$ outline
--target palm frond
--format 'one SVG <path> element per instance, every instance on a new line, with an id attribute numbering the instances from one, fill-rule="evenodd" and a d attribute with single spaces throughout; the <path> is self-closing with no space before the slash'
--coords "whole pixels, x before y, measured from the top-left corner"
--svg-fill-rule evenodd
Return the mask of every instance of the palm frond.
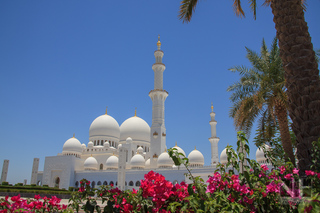
<path id="1" fill-rule="evenodd" d="M 194 12 L 198 2 L 198 0 L 182 0 L 180 3 L 180 7 L 179 16 L 178 14 L 179 19 L 183 21 L 183 23 L 186 22 L 190 22 L 192 17 L 193 13 Z"/>
<path id="2" fill-rule="evenodd" d="M 233 7 L 233 9 L 236 15 L 240 17 L 240 18 L 245 17 L 245 14 L 241 6 L 241 0 L 234 0 Z"/>
<path id="3" fill-rule="evenodd" d="M 257 5 L 256 4 L 256 0 L 249 0 L 250 6 L 251 11 L 253 12 L 253 16 L 256 21 L 256 9 Z"/>

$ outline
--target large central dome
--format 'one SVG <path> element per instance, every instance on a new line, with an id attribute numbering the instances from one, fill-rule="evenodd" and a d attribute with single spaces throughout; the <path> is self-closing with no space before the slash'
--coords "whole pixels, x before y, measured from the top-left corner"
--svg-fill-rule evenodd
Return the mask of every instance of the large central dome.
<path id="1" fill-rule="evenodd" d="M 103 136 L 115 138 L 119 139 L 120 137 L 120 130 L 118 122 L 112 117 L 106 114 L 105 114 L 96 118 L 92 123 L 89 130 L 89 137 L 99 137 Z"/>
<path id="2" fill-rule="evenodd" d="M 121 137 L 120 135 L 120 140 L 121 142 L 125 142 L 128 137 L 130 137 L 135 141 L 150 142 L 150 128 L 146 121 L 136 116 L 129 118 L 122 123 L 120 127 Z"/>

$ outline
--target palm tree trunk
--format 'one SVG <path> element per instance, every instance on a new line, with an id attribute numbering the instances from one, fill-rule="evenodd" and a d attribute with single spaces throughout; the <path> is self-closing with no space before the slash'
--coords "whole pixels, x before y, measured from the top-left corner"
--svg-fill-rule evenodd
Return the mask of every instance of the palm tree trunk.
<path id="1" fill-rule="evenodd" d="M 288 158 L 295 166 L 295 157 L 294 157 L 292 144 L 291 137 L 289 130 L 287 113 L 287 109 L 280 103 L 276 103 L 275 110 L 276 115 L 278 119 L 280 132 L 281 140 L 286 159 L 285 159 L 287 162 Z"/>
<path id="2" fill-rule="evenodd" d="M 289 106 L 288 111 L 293 123 L 292 128 L 297 138 L 297 152 L 298 164 L 300 171 L 300 175 L 305 175 L 305 170 L 309 169 L 312 163 L 311 155 L 312 149 L 312 142 L 318 139 L 320 135 L 320 87 L 318 66 L 308 30 L 307 24 L 304 18 L 304 12 L 301 4 L 301 0 L 271 0 L 271 5 L 278 40 L 279 40 L 280 54 L 284 67 Z"/>

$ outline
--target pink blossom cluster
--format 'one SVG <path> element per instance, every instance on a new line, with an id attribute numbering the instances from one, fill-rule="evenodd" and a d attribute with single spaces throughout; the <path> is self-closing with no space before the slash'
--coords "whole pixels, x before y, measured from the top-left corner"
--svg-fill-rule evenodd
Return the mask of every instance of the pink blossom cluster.
<path id="1" fill-rule="evenodd" d="M 318 178 L 319 180 L 320 178 L 320 173 L 317 173 L 311 170 L 306 170 L 305 172 L 307 176 L 317 176 Z"/>
<path id="2" fill-rule="evenodd" d="M 171 202 L 184 200 L 183 199 L 188 196 L 189 196 L 188 189 L 187 191 L 188 186 L 186 183 L 182 182 L 180 184 L 176 184 L 174 185 L 170 182 L 166 180 L 164 176 L 158 173 L 153 172 L 155 171 L 151 171 L 145 175 L 145 180 L 141 180 L 141 184 L 140 188 L 142 191 L 142 196 L 145 198 L 151 198 L 154 204 L 153 212 L 167 212 L 165 209 L 169 203 L 168 204 L 169 199 Z"/>
<path id="3" fill-rule="evenodd" d="M 12 202 L 9 201 L 9 197 L 7 196 L 3 199 L 0 200 L 0 213 L 15 212 L 61 212 L 67 208 L 67 205 L 60 204 L 61 199 L 60 199 L 55 196 L 50 197 L 52 198 L 42 197 L 39 195 L 35 195 L 34 199 L 22 199 L 19 194 L 18 196 L 13 196 L 11 199 Z"/>

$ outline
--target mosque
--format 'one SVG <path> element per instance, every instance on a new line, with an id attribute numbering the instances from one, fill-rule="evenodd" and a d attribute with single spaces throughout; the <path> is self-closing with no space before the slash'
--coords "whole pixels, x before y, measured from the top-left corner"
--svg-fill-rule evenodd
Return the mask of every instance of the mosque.
<path id="1" fill-rule="evenodd" d="M 74 137 L 67 140 L 62 147 L 62 152 L 54 156 L 45 157 L 44 171 L 38 171 L 39 162 L 39 158 L 34 158 L 32 170 L 31 184 L 45 185 L 67 189 L 70 187 L 78 187 L 80 180 L 84 178 L 90 181 L 92 187 L 98 187 L 101 185 L 109 185 L 113 184 L 122 190 L 136 188 L 140 187 L 140 180 L 143 179 L 145 174 L 152 170 L 165 176 L 167 180 L 175 183 L 183 181 L 188 181 L 184 174 L 188 171 L 182 166 L 176 167 L 167 152 L 166 141 L 165 112 L 165 101 L 168 96 L 168 92 L 163 87 L 163 73 L 166 67 L 162 62 L 164 53 L 161 49 L 161 45 L 160 38 L 158 37 L 157 48 L 154 53 L 155 58 L 155 62 L 152 66 L 154 73 L 154 89 L 148 93 L 152 101 L 152 123 L 151 128 L 146 121 L 136 115 L 126 120 L 119 126 L 118 122 L 111 116 L 105 112 L 105 114 L 98 117 L 92 122 L 89 131 L 89 141 L 87 145 L 81 142 Z M 201 176 L 205 181 L 214 172 L 218 162 L 223 163 L 227 162 L 226 150 L 222 151 L 219 162 L 218 145 L 219 139 L 216 133 L 216 125 L 215 114 L 211 105 L 210 119 L 211 131 L 211 136 L 209 139 L 211 147 L 211 165 L 204 166 L 204 157 L 202 153 L 195 149 L 187 155 L 182 148 L 176 145 L 175 148 L 189 158 L 190 167 L 192 167 L 192 171 L 195 176 Z M 256 156 L 258 162 L 265 163 L 265 158 L 262 150 L 257 150 Z"/>

